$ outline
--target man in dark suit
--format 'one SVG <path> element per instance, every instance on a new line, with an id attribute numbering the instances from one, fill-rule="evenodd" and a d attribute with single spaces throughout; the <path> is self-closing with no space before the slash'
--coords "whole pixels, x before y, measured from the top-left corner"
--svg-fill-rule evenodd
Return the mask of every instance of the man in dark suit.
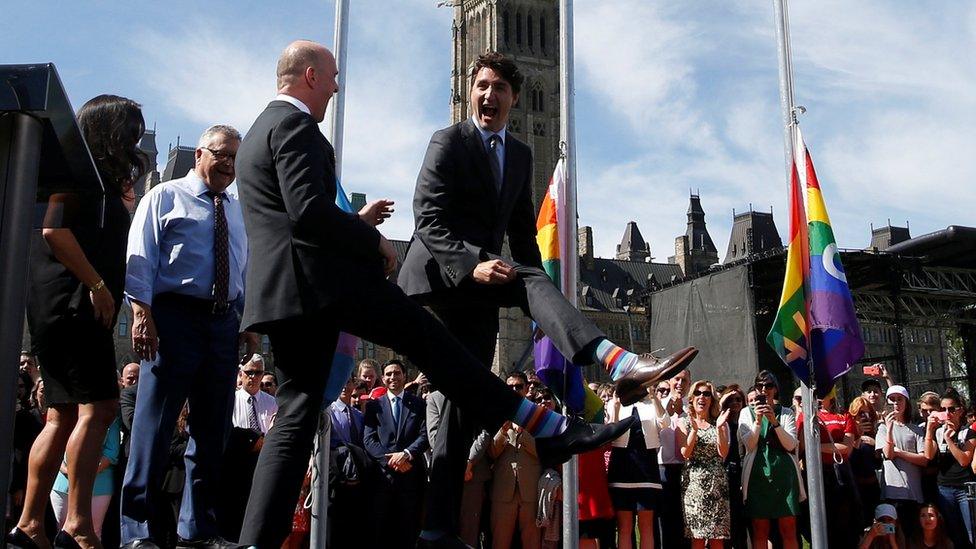
<path id="1" fill-rule="evenodd" d="M 313 42 L 297 41 L 286 48 L 277 65 L 279 95 L 255 120 L 237 155 L 237 173 L 251 256 L 262 259 L 249 262 L 246 282 L 249 289 L 241 325 L 269 336 L 279 381 L 279 411 L 262 447 L 240 539 L 242 546 L 279 547 L 291 529 L 292 502 L 296 501 L 309 458 L 325 386 L 340 329 L 408 356 L 447 396 L 457 399 L 486 429 L 496 429 L 510 418 L 534 432 L 540 457 L 555 464 L 614 439 L 631 426 L 629 420 L 610 425 L 590 425 L 561 416 L 519 397 L 479 362 L 441 323 L 386 278 L 396 267 L 396 250 L 374 227 L 389 215 L 390 201 L 380 201 L 367 205 L 358 215 L 344 212 L 335 205 L 336 185 L 333 149 L 317 127 L 336 88 L 336 60 L 326 48 Z M 456 546 L 456 539 L 439 542 L 437 546 Z"/>
<path id="2" fill-rule="evenodd" d="M 496 52 L 481 55 L 470 70 L 472 117 L 433 134 L 418 177 L 414 199 L 415 231 L 397 281 L 407 294 L 433 309 L 436 315 L 487 368 L 492 364 L 498 330 L 498 308 L 519 306 L 535 320 L 561 353 L 575 364 L 601 363 L 616 382 L 621 400 L 632 404 L 647 394 L 646 386 L 683 370 L 698 351 L 688 347 L 664 359 L 631 353 L 609 342 L 603 333 L 565 298 L 545 274 L 536 237 L 536 219 L 532 198 L 532 156 L 529 147 L 506 131 L 510 110 L 517 101 L 523 78 L 514 62 Z M 431 480 L 423 538 L 431 539 L 456 531 L 466 453 L 477 430 L 449 399 L 441 413 L 440 431 L 433 445 Z M 512 258 L 501 257 L 503 241 L 507 235 Z"/>
<path id="3" fill-rule="evenodd" d="M 421 504 L 426 477 L 426 464 L 424 454 L 428 447 L 425 404 L 421 398 L 404 391 L 405 375 L 402 362 L 393 359 L 384 366 L 382 380 L 388 390 L 385 395 L 366 404 L 364 444 L 369 455 L 378 462 L 381 473 L 376 488 L 372 493 L 373 511 L 372 516 L 376 524 L 383 525 L 378 542 L 382 547 L 397 548 L 414 547 L 419 532 Z"/>

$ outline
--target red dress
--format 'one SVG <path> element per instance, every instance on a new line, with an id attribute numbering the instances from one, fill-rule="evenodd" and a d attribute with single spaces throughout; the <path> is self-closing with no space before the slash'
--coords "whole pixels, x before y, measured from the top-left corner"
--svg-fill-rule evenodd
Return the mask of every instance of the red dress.
<path id="1" fill-rule="evenodd" d="M 615 516 L 608 489 L 606 462 L 604 457 L 607 447 L 602 447 L 579 455 L 578 466 L 579 487 L 578 497 L 579 521 L 613 518 Z"/>

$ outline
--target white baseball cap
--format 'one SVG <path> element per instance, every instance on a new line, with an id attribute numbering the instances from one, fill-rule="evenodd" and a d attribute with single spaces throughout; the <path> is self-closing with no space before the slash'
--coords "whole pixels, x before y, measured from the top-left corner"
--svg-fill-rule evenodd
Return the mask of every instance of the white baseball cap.
<path id="1" fill-rule="evenodd" d="M 904 386 L 898 385 L 893 385 L 889 387 L 886 393 L 886 398 L 896 394 L 903 396 L 906 400 L 910 400 L 909 392 Z"/>

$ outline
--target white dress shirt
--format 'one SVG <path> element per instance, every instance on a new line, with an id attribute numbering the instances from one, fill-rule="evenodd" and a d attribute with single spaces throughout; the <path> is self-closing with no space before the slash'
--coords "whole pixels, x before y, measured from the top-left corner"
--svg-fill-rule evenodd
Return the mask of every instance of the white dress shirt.
<path id="1" fill-rule="evenodd" d="M 298 99 L 292 96 L 285 94 L 278 94 L 275 98 L 275 100 L 283 101 L 287 102 L 291 104 L 303 112 L 307 114 L 311 115 L 310 109 L 305 103 Z"/>
<path id="2" fill-rule="evenodd" d="M 254 396 L 254 405 L 257 415 L 258 425 L 262 434 L 267 434 L 268 429 L 270 428 L 271 422 L 278 409 L 276 399 L 269 394 L 259 390 Z M 232 419 L 233 426 L 246 429 L 250 428 L 249 421 L 250 394 L 245 389 L 238 389 L 235 393 L 235 404 Z"/>

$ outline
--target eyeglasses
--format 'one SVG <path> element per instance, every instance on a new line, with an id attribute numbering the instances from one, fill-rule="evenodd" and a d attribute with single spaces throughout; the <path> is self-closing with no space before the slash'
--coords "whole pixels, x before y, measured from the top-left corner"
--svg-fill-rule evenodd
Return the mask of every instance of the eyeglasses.
<path id="1" fill-rule="evenodd" d="M 941 411 L 947 412 L 950 413 L 954 413 L 960 408 L 956 406 L 950 406 L 948 407 L 941 407 Z"/>
<path id="2" fill-rule="evenodd" d="M 762 382 L 756 384 L 757 389 L 758 388 L 767 389 L 776 388 L 776 387 L 775 383 L 769 382 Z"/>
<path id="3" fill-rule="evenodd" d="M 693 396 L 695 396 L 712 397 L 712 392 L 707 390 L 697 390 L 693 392 Z"/>
<path id="4" fill-rule="evenodd" d="M 222 151 L 212 149 L 208 147 L 201 147 L 210 152 L 213 156 L 218 162 L 222 162 L 228 160 L 232 162 L 236 159 L 236 153 L 234 154 L 229 153 Z"/>
<path id="5" fill-rule="evenodd" d="M 264 374 L 264 370 L 241 370 L 242 374 L 246 375 L 247 377 L 252 378 L 258 377 Z"/>

